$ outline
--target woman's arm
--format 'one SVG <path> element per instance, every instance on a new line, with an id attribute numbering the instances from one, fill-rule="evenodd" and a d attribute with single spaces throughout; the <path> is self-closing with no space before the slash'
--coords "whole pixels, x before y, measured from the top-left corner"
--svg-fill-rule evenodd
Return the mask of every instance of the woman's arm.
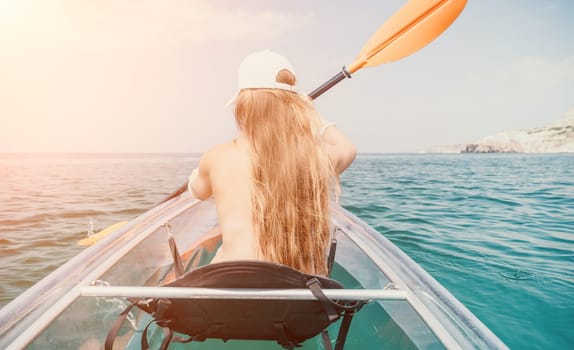
<path id="1" fill-rule="evenodd" d="M 198 167 L 192 173 L 189 179 L 188 188 L 193 195 L 200 200 L 204 200 L 210 197 L 213 193 L 212 186 L 209 173 L 210 171 L 212 161 L 211 159 L 213 156 L 211 151 L 209 151 L 203 155 L 201 159 Z"/>
<path id="2" fill-rule="evenodd" d="M 330 158 L 334 165 L 336 170 L 339 174 L 348 168 L 355 158 L 356 154 L 356 150 L 355 146 L 349 138 L 339 129 L 333 123 L 325 123 L 321 131 L 322 135 L 322 140 L 326 148 Z"/>

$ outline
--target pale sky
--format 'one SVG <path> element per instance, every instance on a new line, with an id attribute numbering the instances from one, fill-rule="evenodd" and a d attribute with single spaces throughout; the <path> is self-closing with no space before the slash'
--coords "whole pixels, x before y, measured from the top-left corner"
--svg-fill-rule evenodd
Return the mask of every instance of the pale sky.
<path id="1" fill-rule="evenodd" d="M 245 55 L 257 50 L 270 49 L 288 57 L 294 66 L 301 91 L 309 92 L 338 72 L 343 65 L 349 65 L 369 38 L 405 1 L 306 1 L 108 0 L 0 0 L 0 152 L 201 152 L 236 135 L 232 111 L 224 105 L 235 92 L 237 67 Z M 351 79 L 342 82 L 317 100 L 317 108 L 326 119 L 334 122 L 354 140 L 360 152 L 413 152 L 433 146 L 470 142 L 500 131 L 543 126 L 560 118 L 574 107 L 574 0 L 469 0 L 464 12 L 443 35 L 422 50 L 400 61 L 358 71 Z"/>

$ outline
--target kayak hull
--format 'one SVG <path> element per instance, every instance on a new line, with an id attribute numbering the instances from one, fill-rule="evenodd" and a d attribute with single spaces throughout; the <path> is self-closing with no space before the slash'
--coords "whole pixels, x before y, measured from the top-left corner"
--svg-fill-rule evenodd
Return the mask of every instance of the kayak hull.
<path id="1" fill-rule="evenodd" d="M 167 238 L 172 234 L 180 251 L 185 270 L 208 264 L 214 256 L 220 244 L 214 201 L 197 201 L 184 194 L 156 207 L 101 239 L 0 310 L 0 349 L 43 349 L 47 348 L 70 349 L 88 349 L 101 348 L 112 323 L 129 303 L 126 298 L 115 296 L 82 296 L 88 286 L 158 286 L 175 279 L 175 270 Z M 385 348 L 410 349 L 426 348 L 441 349 L 486 349 L 507 348 L 500 340 L 442 286 L 398 248 L 362 221 L 341 207 L 335 206 L 332 210 L 331 218 L 338 245 L 332 276 L 350 290 L 396 290 L 405 293 L 404 301 L 391 298 L 376 300 L 366 305 L 354 318 L 346 343 L 346 348 L 377 349 Z M 139 349 L 142 330 L 151 318 L 144 312 L 134 312 L 128 318 L 115 343 L 127 348 Z M 213 340 L 172 346 L 193 349 L 268 349 L 281 347 L 274 343 L 259 341 L 229 341 Z M 317 337 L 307 340 L 303 345 L 303 349 L 323 349 L 322 340 Z M 161 342 L 161 330 L 156 328 L 149 336 L 152 348 Z M 331 338 L 336 339 L 338 321 L 329 328 Z"/>

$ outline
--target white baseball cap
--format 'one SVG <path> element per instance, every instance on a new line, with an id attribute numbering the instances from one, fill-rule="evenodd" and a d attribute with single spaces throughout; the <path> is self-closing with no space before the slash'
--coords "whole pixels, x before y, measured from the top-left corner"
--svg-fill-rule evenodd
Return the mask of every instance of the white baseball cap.
<path id="1" fill-rule="evenodd" d="M 269 50 L 263 50 L 251 54 L 245 57 L 239 67 L 238 74 L 238 90 L 227 105 L 233 104 L 241 89 L 278 89 L 297 92 L 295 85 L 291 85 L 284 83 L 277 82 L 276 78 L 279 72 L 285 69 L 295 74 L 295 72 L 290 63 L 286 58 L 276 53 Z"/>

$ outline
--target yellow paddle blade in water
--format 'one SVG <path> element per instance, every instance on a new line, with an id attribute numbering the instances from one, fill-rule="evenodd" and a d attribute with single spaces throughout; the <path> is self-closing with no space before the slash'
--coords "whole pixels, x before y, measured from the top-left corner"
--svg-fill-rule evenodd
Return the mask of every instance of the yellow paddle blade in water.
<path id="1" fill-rule="evenodd" d="M 78 245 L 83 246 L 90 246 L 97 242 L 103 238 L 111 233 L 116 231 L 128 223 L 129 222 L 118 222 L 114 224 L 95 234 L 81 240 L 77 242 Z"/>
<path id="2" fill-rule="evenodd" d="M 354 62 L 349 67 L 349 72 L 353 73 L 364 67 L 372 67 L 384 63 L 395 61 L 414 53 L 435 39 L 451 25 L 465 7 L 467 0 L 411 0 L 406 4 L 388 20 L 384 23 L 365 45 Z"/>

